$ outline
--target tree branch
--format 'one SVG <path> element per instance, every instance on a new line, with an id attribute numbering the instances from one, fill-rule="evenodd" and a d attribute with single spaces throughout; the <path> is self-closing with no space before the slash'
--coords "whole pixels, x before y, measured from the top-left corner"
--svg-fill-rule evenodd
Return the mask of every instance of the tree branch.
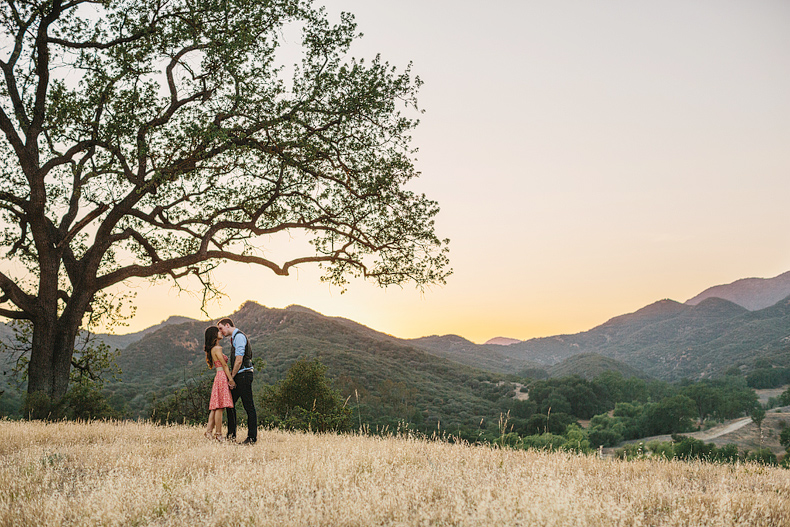
<path id="1" fill-rule="evenodd" d="M 46 97 L 48 91 L 50 76 L 50 54 L 47 42 L 49 26 L 61 15 L 62 0 L 52 0 L 50 13 L 43 17 L 38 27 L 35 45 L 36 49 L 35 66 L 38 79 L 36 90 L 32 119 L 26 135 L 29 148 L 35 148 L 38 137 L 45 118 Z"/>
<path id="2" fill-rule="evenodd" d="M 161 260 L 155 247 L 144 236 L 134 229 L 128 228 L 121 233 L 111 238 L 111 243 L 115 243 L 127 239 L 134 239 L 139 245 L 145 249 L 152 262 L 160 262 Z"/>
<path id="3" fill-rule="evenodd" d="M 97 289 L 103 289 L 127 279 L 135 277 L 144 278 L 159 275 L 167 274 L 175 270 L 184 268 L 199 264 L 208 260 L 226 260 L 259 265 L 268 268 L 278 275 L 287 277 L 290 267 L 304 263 L 336 262 L 342 261 L 365 271 L 365 266 L 359 262 L 336 255 L 315 256 L 293 259 L 280 266 L 267 259 L 252 255 L 243 255 L 227 251 L 216 250 L 214 251 L 198 252 L 188 255 L 160 261 L 146 266 L 138 265 L 132 265 L 107 274 L 98 278 L 96 284 Z"/>
<path id="4" fill-rule="evenodd" d="M 41 169 L 42 174 L 46 174 L 55 167 L 71 162 L 74 156 L 81 151 L 88 150 L 91 148 L 96 146 L 96 141 L 92 140 L 84 140 L 74 145 L 63 154 L 49 160 Z"/>
<path id="5" fill-rule="evenodd" d="M 30 317 L 35 311 L 36 297 L 26 293 L 11 279 L 0 271 L 0 288 L 6 297 Z"/>
<path id="6" fill-rule="evenodd" d="M 73 42 L 58 38 L 52 37 L 47 37 L 47 42 L 72 49 L 90 49 L 105 50 L 123 44 L 131 43 L 144 38 L 154 33 L 156 28 L 152 26 L 139 33 L 125 37 L 118 38 L 108 42 L 86 41 L 88 42 Z"/>
<path id="7" fill-rule="evenodd" d="M 98 217 L 109 209 L 109 204 L 102 204 L 88 214 L 79 222 L 61 239 L 56 248 L 60 249 L 69 243 L 71 239 L 85 227 Z"/>
<path id="8" fill-rule="evenodd" d="M 0 316 L 16 320 L 31 320 L 31 316 L 23 311 L 14 311 L 2 308 L 0 308 Z"/>
<path id="9" fill-rule="evenodd" d="M 2 69 L 5 77 L 8 93 L 11 99 L 15 114 L 20 122 L 22 130 L 26 133 L 30 123 L 27 113 L 18 90 L 14 70 L 17 61 L 22 51 L 25 33 L 35 19 L 37 15 L 34 11 L 29 20 L 23 22 L 20 17 L 13 2 L 8 0 L 8 3 L 12 9 L 18 28 L 15 38 L 14 48 L 7 62 L 0 61 L 0 66 Z"/>

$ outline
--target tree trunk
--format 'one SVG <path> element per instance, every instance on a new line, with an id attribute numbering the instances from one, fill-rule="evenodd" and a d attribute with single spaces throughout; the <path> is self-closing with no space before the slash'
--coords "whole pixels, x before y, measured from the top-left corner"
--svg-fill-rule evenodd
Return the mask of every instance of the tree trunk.
<path id="1" fill-rule="evenodd" d="M 75 322 L 68 317 L 57 318 L 57 312 L 47 313 L 46 320 L 34 321 L 30 364 L 28 371 L 28 393 L 24 412 L 31 418 L 42 419 L 58 416 L 59 405 L 68 388 L 72 357 L 74 350 L 76 336 L 79 330 L 79 322 Z"/>

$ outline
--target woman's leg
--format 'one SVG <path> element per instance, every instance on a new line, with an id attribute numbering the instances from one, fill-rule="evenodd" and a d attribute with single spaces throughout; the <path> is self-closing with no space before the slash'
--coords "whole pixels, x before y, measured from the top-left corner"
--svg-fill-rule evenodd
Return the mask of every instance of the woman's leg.
<path id="1" fill-rule="evenodd" d="M 209 438 L 213 437 L 213 431 L 215 424 L 215 414 L 218 410 L 211 410 L 209 415 L 207 427 L 206 431 L 204 435 Z"/>
<path id="2" fill-rule="evenodd" d="M 224 409 L 220 408 L 220 409 L 215 410 L 215 414 L 214 419 L 215 419 L 214 430 L 215 437 L 222 439 L 222 424 Z"/>

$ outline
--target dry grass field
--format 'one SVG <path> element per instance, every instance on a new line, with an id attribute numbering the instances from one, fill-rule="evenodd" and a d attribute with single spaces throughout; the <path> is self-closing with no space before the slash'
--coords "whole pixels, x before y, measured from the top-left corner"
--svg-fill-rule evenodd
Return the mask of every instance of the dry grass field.
<path id="1" fill-rule="evenodd" d="M 16 422 L 0 420 L 0 526 L 71 525 L 324 525 L 328 526 L 383 525 L 661 526 L 790 526 L 790 471 L 753 465 L 718 465 L 650 460 L 626 462 L 559 453 L 511 451 L 402 438 L 295 434 L 261 430 L 258 444 L 250 447 L 216 443 L 203 438 L 201 428 L 185 426 L 160 427 L 145 423 Z"/>

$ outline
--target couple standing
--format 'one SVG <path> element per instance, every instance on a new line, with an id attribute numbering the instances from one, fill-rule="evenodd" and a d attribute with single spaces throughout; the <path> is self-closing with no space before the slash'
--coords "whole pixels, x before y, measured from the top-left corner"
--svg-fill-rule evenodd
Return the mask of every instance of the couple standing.
<path id="1" fill-rule="evenodd" d="M 228 430 L 227 439 L 235 442 L 236 434 L 236 417 L 235 404 L 240 397 L 248 419 L 248 435 L 242 444 L 254 444 L 257 440 L 257 418 L 252 391 L 253 370 L 251 348 L 246 335 L 237 329 L 229 318 L 223 318 L 217 325 L 206 328 L 205 339 L 206 362 L 210 368 L 217 369 L 212 389 L 209 407 L 210 411 L 207 429 L 204 435 L 208 438 L 222 440 L 222 427 L 223 409 L 228 409 Z M 228 358 L 223 354 L 220 342 L 223 337 L 229 337 L 231 342 L 230 370 L 228 366 Z"/>

